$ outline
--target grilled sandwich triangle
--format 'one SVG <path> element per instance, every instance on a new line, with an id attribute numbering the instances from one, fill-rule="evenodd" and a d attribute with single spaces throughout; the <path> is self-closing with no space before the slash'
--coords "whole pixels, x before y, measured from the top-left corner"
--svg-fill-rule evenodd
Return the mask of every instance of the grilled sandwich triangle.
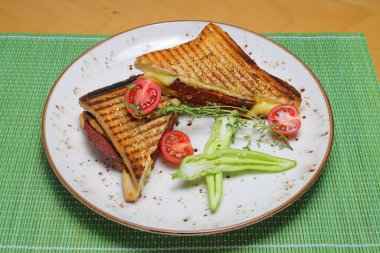
<path id="1" fill-rule="evenodd" d="M 268 73 L 262 69 L 244 52 L 228 34 L 215 24 L 210 23 L 204 28 L 196 39 L 169 49 L 155 51 L 136 57 L 135 66 L 144 72 L 145 76 L 158 80 L 161 84 L 163 92 L 177 96 L 182 99 L 197 103 L 207 99 L 221 101 L 225 100 L 227 104 L 239 106 L 248 104 L 250 108 L 250 114 L 260 114 L 266 116 L 273 107 L 278 104 L 289 104 L 299 107 L 301 102 L 300 93 L 288 83 Z M 197 100 L 194 96 L 203 97 Z M 220 99 L 214 96 L 223 97 Z"/>
<path id="2" fill-rule="evenodd" d="M 157 117 L 137 119 L 130 115 L 125 106 L 120 100 L 124 98 L 126 93 L 127 85 L 133 82 L 138 77 L 131 77 L 130 79 L 115 84 L 89 93 L 81 97 L 79 101 L 81 106 L 85 109 L 92 119 L 81 115 L 81 124 L 83 129 L 86 122 L 90 123 L 92 128 L 109 140 L 120 156 L 125 165 L 119 164 L 116 167 L 123 170 L 123 184 L 126 201 L 135 202 L 139 197 L 145 181 L 149 175 L 157 157 L 159 141 L 162 135 L 173 128 L 175 120 L 175 115 L 168 115 Z M 159 107 L 163 107 L 169 104 L 179 104 L 178 100 L 174 98 L 170 98 L 162 95 Z"/>

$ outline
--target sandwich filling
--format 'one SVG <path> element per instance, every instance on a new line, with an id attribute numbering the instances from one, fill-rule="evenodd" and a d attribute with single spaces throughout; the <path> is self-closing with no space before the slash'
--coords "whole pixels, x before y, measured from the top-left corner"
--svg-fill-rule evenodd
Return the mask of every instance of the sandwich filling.
<path id="1" fill-rule="evenodd" d="M 242 97 L 238 94 L 234 94 L 230 91 L 226 91 L 222 89 L 218 89 L 215 92 L 215 85 L 213 89 L 207 89 L 207 86 L 192 82 L 188 78 L 173 76 L 152 71 L 145 71 L 143 75 L 159 84 L 163 92 L 163 93 L 175 96 L 192 104 L 199 105 L 204 105 L 208 102 L 216 103 L 222 105 L 229 105 L 241 107 L 243 106 L 249 109 L 247 114 L 251 116 L 258 115 L 267 116 L 272 108 L 284 102 L 282 101 L 277 101 L 273 99 L 258 96 L 253 100 L 248 100 Z"/>
<path id="2" fill-rule="evenodd" d="M 120 166 L 123 165 L 123 160 L 109 139 L 109 138 L 101 127 L 91 115 L 91 114 L 87 112 L 83 112 L 80 116 L 80 120 L 81 126 L 88 139 L 98 152 L 102 154 L 104 158 L 112 163 L 118 163 Z"/>

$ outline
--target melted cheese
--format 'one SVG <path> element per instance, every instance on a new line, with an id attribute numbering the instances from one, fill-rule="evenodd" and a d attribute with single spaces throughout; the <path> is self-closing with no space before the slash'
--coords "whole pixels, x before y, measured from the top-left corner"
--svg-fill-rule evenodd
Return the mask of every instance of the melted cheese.
<path id="1" fill-rule="evenodd" d="M 280 103 L 263 98 L 260 98 L 256 100 L 256 104 L 248 111 L 247 115 L 252 116 L 256 115 L 263 116 L 268 116 L 268 115 L 271 110 L 271 109 L 280 104 Z"/>
<path id="2" fill-rule="evenodd" d="M 144 72 L 144 76 L 148 78 L 149 79 L 154 79 L 160 82 L 160 84 L 162 84 L 166 86 L 168 86 L 174 82 L 178 77 L 174 76 L 172 76 L 156 72 Z"/>
<path id="3" fill-rule="evenodd" d="M 150 72 L 145 72 L 144 75 L 147 78 L 152 81 L 153 81 L 159 85 L 161 89 L 164 94 L 176 96 L 177 94 L 177 92 L 169 87 L 177 78 L 176 77 L 163 74 L 156 73 Z"/>
<path id="4" fill-rule="evenodd" d="M 160 82 L 164 85 L 169 86 L 177 79 L 181 82 L 190 85 L 195 88 L 205 89 L 218 92 L 222 94 L 228 95 L 241 99 L 246 99 L 245 97 L 238 93 L 220 88 L 216 85 L 199 82 L 194 81 L 193 79 L 181 76 L 176 76 L 170 75 L 160 72 L 155 71 L 150 69 L 149 70 L 141 68 L 141 69 L 146 77 L 149 78 L 156 80 Z"/>
<path id="5" fill-rule="evenodd" d="M 161 73 L 150 71 L 145 71 L 144 74 L 148 79 L 152 79 L 156 81 L 160 86 L 163 92 L 164 93 L 172 95 L 176 95 L 176 91 L 168 87 L 177 79 L 178 79 L 182 82 L 190 85 L 194 87 L 198 87 L 204 89 L 208 87 L 205 84 L 201 85 L 198 83 L 188 82 L 191 81 L 187 78 L 185 78 L 178 76 L 173 76 Z M 272 100 L 261 97 L 255 100 L 256 104 L 246 113 L 250 116 L 258 115 L 267 116 L 272 108 L 281 103 Z M 225 92 L 219 92 L 225 95 Z M 213 90 L 215 90 L 215 86 L 214 88 Z"/>

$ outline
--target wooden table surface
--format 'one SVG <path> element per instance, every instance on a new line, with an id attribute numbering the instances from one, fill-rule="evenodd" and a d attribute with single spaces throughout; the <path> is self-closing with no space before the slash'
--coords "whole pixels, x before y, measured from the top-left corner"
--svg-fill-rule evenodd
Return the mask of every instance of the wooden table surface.
<path id="1" fill-rule="evenodd" d="M 318 1 L 292 0 L 198 0 L 89 0 L 0 0 L 0 32 L 51 33 L 113 34 L 139 26 L 151 23 L 174 20 L 209 20 L 239 26 L 260 33 L 266 33 L 279 32 L 283 33 L 294 32 L 308 33 L 319 32 L 360 32 L 366 35 L 372 57 L 377 73 L 380 73 L 380 0 L 322 0 Z"/>

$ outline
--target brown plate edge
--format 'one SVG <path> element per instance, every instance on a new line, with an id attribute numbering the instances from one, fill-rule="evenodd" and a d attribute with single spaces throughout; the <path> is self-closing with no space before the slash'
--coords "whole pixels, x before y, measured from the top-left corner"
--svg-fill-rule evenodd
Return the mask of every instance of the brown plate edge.
<path id="1" fill-rule="evenodd" d="M 201 20 L 177 20 L 175 21 L 168 21 L 153 23 L 148 25 L 144 25 L 132 28 L 119 33 L 112 36 L 95 45 L 84 52 L 73 61 L 61 74 L 55 82 L 49 93 L 44 105 L 42 121 L 42 131 L 44 151 L 54 172 L 60 181 L 71 194 L 86 206 L 107 219 L 114 221 L 122 225 L 143 231 L 166 235 L 187 236 L 204 235 L 222 233 L 242 228 L 256 223 L 273 216 L 284 209 L 289 206 L 302 196 L 315 182 L 323 170 L 329 156 L 333 144 L 334 130 L 334 124 L 331 106 L 328 98 L 319 80 L 303 61 L 302 61 L 285 47 L 272 40 L 254 32 L 241 27 L 224 23 Z M 310 180 L 308 184 L 303 187 L 296 195 L 281 205 L 274 209 L 253 219 L 237 224 L 219 228 L 202 230 L 190 230 L 186 231 L 170 230 L 162 230 L 144 226 L 126 221 L 103 211 L 92 204 L 82 197 L 67 183 L 59 172 L 52 159 L 46 143 L 45 124 L 47 105 L 57 84 L 70 67 L 83 56 L 93 49 L 101 45 L 111 39 L 121 34 L 140 28 L 159 24 L 174 23 L 177 22 L 208 22 L 230 26 L 254 34 L 280 47 L 292 56 L 305 67 L 305 68 L 312 76 L 317 83 L 322 93 L 328 108 L 330 127 L 330 135 L 328 147 L 321 164 L 314 175 Z"/>

